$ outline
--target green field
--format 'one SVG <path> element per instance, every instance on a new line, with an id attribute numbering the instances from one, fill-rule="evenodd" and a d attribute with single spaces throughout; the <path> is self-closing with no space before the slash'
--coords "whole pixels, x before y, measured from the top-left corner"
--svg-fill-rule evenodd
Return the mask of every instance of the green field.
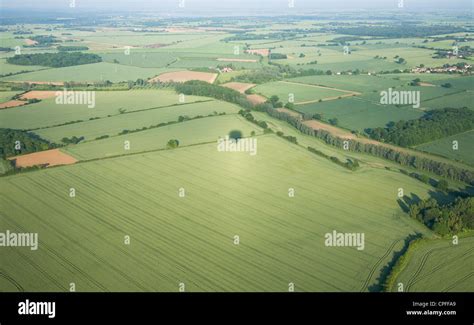
<path id="1" fill-rule="evenodd" d="M 457 89 L 468 90 L 472 91 L 474 87 L 474 77 L 472 76 L 466 76 L 468 77 L 456 78 L 450 78 L 438 80 L 433 83 L 440 85 L 447 83 L 451 84 L 453 88 Z"/>
<path id="2" fill-rule="evenodd" d="M 226 102 L 208 101 L 209 102 L 187 104 L 183 105 L 165 107 L 143 111 L 117 115 L 107 118 L 42 129 L 34 132 L 44 138 L 56 142 L 60 142 L 63 137 L 82 136 L 87 140 L 92 140 L 97 137 L 106 135 L 113 136 L 124 130 L 134 130 L 159 124 L 178 120 L 179 116 L 186 116 L 193 118 L 199 115 L 204 116 L 223 113 L 228 114 L 236 114 L 240 109 L 232 104 Z"/>
<path id="3" fill-rule="evenodd" d="M 467 107 L 473 109 L 474 107 L 474 92 L 470 91 L 461 91 L 451 95 L 441 97 L 426 101 L 424 104 L 429 107 L 435 109 L 445 108 L 447 107 L 454 108 L 458 108 Z"/>
<path id="4" fill-rule="evenodd" d="M 418 146 L 417 145 L 417 149 L 436 154 L 460 161 L 464 162 L 468 164 L 474 165 L 474 131 L 470 131 L 462 134 L 455 135 Z M 458 141 L 458 150 L 453 150 L 453 141 Z"/>
<path id="5" fill-rule="evenodd" d="M 113 63 L 117 63 L 124 65 L 135 66 L 145 68 L 161 68 L 167 66 L 176 60 L 176 56 L 172 53 L 147 52 L 137 51 L 130 50 L 129 54 L 125 56 L 124 51 L 115 53 L 111 53 L 101 54 L 102 59 L 106 62 Z"/>
<path id="6" fill-rule="evenodd" d="M 357 130 L 362 131 L 367 128 L 379 127 L 383 127 L 389 122 L 403 120 L 415 119 L 423 115 L 423 111 L 407 106 L 397 107 L 394 105 L 383 105 L 355 97 L 356 98 L 347 98 L 324 102 L 302 105 L 298 105 L 296 109 L 300 112 L 304 113 L 313 114 L 317 113 L 322 114 L 324 119 L 328 119 L 337 118 L 340 126 L 353 130 Z"/>
<path id="7" fill-rule="evenodd" d="M 12 99 L 12 97 L 19 93 L 18 91 L 7 91 L 3 92 L 4 91 L 0 92 L 0 103 L 6 102 Z"/>
<path id="8" fill-rule="evenodd" d="M 99 91 L 95 92 L 95 108 L 89 108 L 88 105 L 83 105 L 55 104 L 55 98 L 46 99 L 38 103 L 29 105 L 22 107 L 11 108 L 0 111 L 0 128 L 7 128 L 30 129 L 57 125 L 80 120 L 86 121 L 92 118 L 114 116 L 120 114 L 119 110 L 123 109 L 129 112 L 161 107 L 167 107 L 180 104 L 179 99 L 179 95 L 173 90 L 133 90 L 131 91 Z M 186 96 L 184 105 L 199 101 L 206 101 L 210 100 L 209 98 L 193 96 Z"/>
<path id="9" fill-rule="evenodd" d="M 8 3 L 5 12 L 0 12 L 0 104 L 17 94 L 45 90 L 87 90 L 96 103 L 56 104 L 59 93 L 24 106 L 0 109 L 0 236 L 6 231 L 39 234 L 39 250 L 0 244 L 0 292 L 68 292 L 73 282 L 78 292 L 288 292 L 292 283 L 297 292 L 397 292 L 397 283 L 403 283 L 404 291 L 474 291 L 474 242 L 470 206 L 456 200 L 456 208 L 420 207 L 418 219 L 412 205 L 431 197 L 441 206 L 459 197 L 474 195 L 474 117 L 463 111 L 461 121 L 455 119 L 459 112 L 441 111 L 445 123 L 424 121 L 403 122 L 429 116 L 426 112 L 435 109 L 467 107 L 474 110 L 473 23 L 467 7 L 463 12 L 418 4 L 416 12 L 408 8 L 366 9 L 362 3 L 337 11 L 312 8 L 311 0 L 287 11 L 286 1 L 239 1 L 239 5 L 137 0 L 128 13 L 122 9 L 131 4 L 101 5 L 100 10 L 90 10 L 97 5 L 78 1 L 78 11 L 70 7 L 41 10 Z M 149 80 L 169 71 L 219 72 L 214 84 L 190 81 L 186 86 Z M 249 152 L 222 152 L 217 147 L 220 139 L 240 130 L 242 139 L 237 142 L 256 141 L 256 156 Z M 261 105 L 227 88 L 216 87 L 228 81 L 254 84 L 249 92 L 269 98 L 279 96 L 278 104 L 271 100 Z M 422 103 L 381 104 L 381 91 L 419 91 Z M 327 247 L 325 236 L 333 232 L 365 236 L 363 250 L 341 242 L 339 247 Z M 367 128 L 387 127 L 392 143 L 424 143 L 410 149 L 393 145 L 380 129 L 372 133 Z M 295 120 L 270 111 L 292 102 Z M 250 55 L 248 49 L 267 49 L 270 56 Z M 455 231 L 461 237 L 459 246 L 450 244 Z M 421 237 L 406 252 L 406 243 L 414 237 Z M 441 73 L 413 68 L 434 67 Z M 24 55 L 9 61 L 19 50 Z M 453 150 L 452 143 L 457 139 L 459 150 Z M 263 11 L 260 3 L 273 3 Z M 249 10 L 242 5 L 249 2 L 253 7 Z"/>
<path id="10" fill-rule="evenodd" d="M 384 78 L 379 76 L 359 75 L 332 75 L 330 76 L 322 75 L 320 76 L 308 76 L 289 79 L 291 81 L 315 85 L 323 86 L 340 89 L 348 91 L 365 92 L 370 92 L 377 90 L 387 89 L 391 87 L 395 87 L 406 84 L 408 82 Z"/>
<path id="11" fill-rule="evenodd" d="M 179 282 L 186 283 L 186 291 L 287 291 L 289 282 L 295 283 L 296 291 L 365 291 L 376 280 L 379 271 L 408 234 L 424 229 L 402 214 L 396 200 L 397 187 L 403 186 L 407 192 L 425 196 L 429 188 L 415 180 L 389 171 L 372 169 L 353 173 L 273 136 L 258 137 L 258 154 L 252 157 L 247 153 L 218 153 L 214 144 L 84 163 L 1 179 L 0 199 L 4 208 L 0 212 L 6 229 L 38 232 L 41 243 L 39 251 L 8 249 L 3 254 L 2 272 L 10 277 L 26 291 L 66 291 L 72 281 L 79 291 L 177 291 Z M 334 230 L 365 233 L 365 250 L 359 251 L 352 247 L 337 248 L 324 246 L 324 234 Z M 16 291 L 14 285 L 2 277 L 2 289 Z M 68 197 L 70 187 L 76 188 L 76 198 Z M 295 188 L 296 197 L 288 197 L 288 188 Z M 185 188 L 186 197 L 178 197 L 179 188 Z M 124 245 L 125 235 L 130 236 L 131 245 Z M 240 237 L 240 245 L 233 244 L 235 234 Z"/>
<path id="12" fill-rule="evenodd" d="M 211 142 L 216 142 L 219 137 L 225 137 L 232 130 L 240 130 L 244 136 L 249 137 L 253 130 L 257 135 L 262 133 L 261 129 L 246 121 L 238 115 L 227 115 L 223 116 L 209 117 L 152 129 L 145 131 L 118 136 L 102 140 L 83 143 L 78 145 L 65 148 L 64 151 L 73 156 L 79 160 L 87 160 L 147 151 L 162 149 L 166 148 L 167 140 L 174 139 L 178 139 L 181 146 L 185 146 L 202 143 Z M 131 147 L 127 150 L 124 149 L 124 142 L 129 141 Z"/>
<path id="13" fill-rule="evenodd" d="M 402 271 L 396 279 L 396 283 L 403 283 L 405 292 L 444 292 L 448 291 L 461 292 L 470 292 L 474 291 L 474 283 L 473 279 L 474 275 L 474 237 L 470 237 L 460 238 L 458 245 L 453 245 L 452 240 L 423 241 L 415 246 L 410 254 L 408 265 Z M 392 288 L 393 291 L 397 291 L 397 288 Z"/>
<path id="14" fill-rule="evenodd" d="M 25 71 L 33 71 L 45 69 L 49 69 L 47 67 L 37 66 L 23 66 L 10 64 L 6 63 L 6 60 L 2 59 L 0 61 L 0 75 L 4 75 L 12 73 L 17 73 Z"/>
<path id="15" fill-rule="evenodd" d="M 77 82 L 98 82 L 108 80 L 114 82 L 134 80 L 141 78 L 144 79 L 150 78 L 170 70 L 157 68 L 143 68 L 105 62 L 101 62 L 99 63 L 89 64 L 77 66 L 49 69 L 21 74 L 3 78 L 0 80 L 7 81 L 37 81 L 60 82 L 76 81 Z"/>
<path id="16" fill-rule="evenodd" d="M 269 98 L 273 95 L 277 95 L 283 103 L 289 102 L 290 94 L 293 94 L 295 104 L 300 104 L 305 102 L 322 100 L 329 97 L 336 97 L 346 95 L 346 92 L 322 88 L 318 88 L 312 85 L 300 84 L 293 83 L 282 81 L 277 82 L 273 82 L 260 85 L 254 88 L 255 93 L 257 93 Z"/>

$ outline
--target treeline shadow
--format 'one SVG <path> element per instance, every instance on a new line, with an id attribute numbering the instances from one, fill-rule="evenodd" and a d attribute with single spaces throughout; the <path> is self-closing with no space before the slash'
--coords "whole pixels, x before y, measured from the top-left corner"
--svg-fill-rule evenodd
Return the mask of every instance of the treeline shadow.
<path id="1" fill-rule="evenodd" d="M 368 287 L 368 292 L 382 292 L 386 290 L 385 285 L 394 267 L 398 261 L 407 251 L 411 242 L 422 237 L 422 233 L 414 233 L 416 234 L 411 234 L 405 238 L 403 247 L 398 251 L 394 252 L 391 260 L 381 269 L 379 277 L 376 279 L 376 283 Z"/>

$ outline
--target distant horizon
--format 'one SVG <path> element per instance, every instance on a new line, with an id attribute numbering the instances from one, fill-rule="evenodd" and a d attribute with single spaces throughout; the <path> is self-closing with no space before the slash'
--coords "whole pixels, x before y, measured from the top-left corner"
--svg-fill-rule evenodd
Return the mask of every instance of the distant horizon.
<path id="1" fill-rule="evenodd" d="M 329 3 L 325 1 L 299 0 L 229 0 L 218 2 L 211 0 L 159 0 L 159 4 L 156 0 L 139 0 L 133 1 L 125 0 L 44 0 L 40 2 L 33 0 L 24 0 L 20 3 L 15 0 L 1 0 L 0 9 L 9 11 L 16 10 L 55 11 L 86 11 L 91 10 L 117 12 L 135 12 L 161 10 L 182 11 L 192 11 L 213 13 L 222 11 L 245 12 L 256 10 L 268 10 L 272 12 L 293 12 L 297 13 L 303 10 L 321 10 L 329 12 L 333 11 L 382 10 L 401 10 L 398 6 L 399 1 L 403 1 L 403 10 L 424 10 L 434 12 L 444 10 L 473 10 L 472 0 L 453 0 L 449 1 L 437 0 L 333 0 Z M 75 7 L 70 7 L 71 2 L 75 2 Z M 288 4 L 293 1 L 293 8 Z"/>

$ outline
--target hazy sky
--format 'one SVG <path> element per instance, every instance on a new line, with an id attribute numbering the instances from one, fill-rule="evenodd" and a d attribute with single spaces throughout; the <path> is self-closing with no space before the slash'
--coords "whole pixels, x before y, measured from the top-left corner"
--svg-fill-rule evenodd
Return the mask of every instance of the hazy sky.
<path id="1" fill-rule="evenodd" d="M 288 9 L 288 4 L 290 0 L 75 0 L 76 8 L 81 9 L 97 9 L 113 11 L 169 10 L 178 8 L 179 1 L 184 1 L 185 9 L 194 10 L 224 10 L 234 8 L 242 10 L 246 8 L 253 9 L 264 9 L 281 10 Z M 329 10 L 352 9 L 369 9 L 373 8 L 388 9 L 397 8 L 399 1 L 403 1 L 405 8 L 409 9 L 424 8 L 428 10 L 445 9 L 460 9 L 472 11 L 474 0 L 293 0 L 295 4 L 295 9 L 320 9 Z M 0 0 L 0 7 L 11 9 L 31 8 L 48 10 L 53 8 L 60 9 L 69 9 L 69 5 L 72 0 Z"/>

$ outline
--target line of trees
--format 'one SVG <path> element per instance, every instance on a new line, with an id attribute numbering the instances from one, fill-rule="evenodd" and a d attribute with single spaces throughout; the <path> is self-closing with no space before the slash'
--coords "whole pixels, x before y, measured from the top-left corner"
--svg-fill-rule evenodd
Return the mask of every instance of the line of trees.
<path id="1" fill-rule="evenodd" d="M 310 147 L 306 148 L 311 152 L 319 156 L 327 159 L 343 167 L 353 171 L 357 169 L 360 166 L 357 160 L 353 160 L 349 159 L 348 158 L 346 162 L 341 161 L 338 157 L 332 156 L 327 155 L 320 151 L 314 148 Z"/>
<path id="2" fill-rule="evenodd" d="M 384 128 L 365 129 L 366 133 L 373 139 L 380 141 L 391 143 L 404 147 L 416 145 L 428 142 L 470 130 L 474 128 L 474 111 L 467 108 L 446 108 L 442 109 L 427 111 L 421 118 L 407 121 L 391 122 Z"/>
<path id="3" fill-rule="evenodd" d="M 175 90 L 179 93 L 190 95 L 210 97 L 226 101 L 237 104 L 245 108 L 250 108 L 253 106 L 251 102 L 247 100 L 246 96 L 245 96 L 237 91 L 232 89 L 215 85 L 202 81 L 192 80 L 194 81 L 188 81 L 184 83 L 179 83 L 175 85 Z"/>
<path id="4" fill-rule="evenodd" d="M 52 67 L 63 67 L 87 64 L 100 62 L 103 60 L 99 55 L 95 54 L 76 52 L 61 52 L 57 53 L 46 53 L 26 54 L 16 55 L 7 59 L 7 63 L 18 65 L 36 65 Z"/>
<path id="5" fill-rule="evenodd" d="M 59 46 L 58 45 L 57 50 L 62 52 L 75 51 L 85 51 L 90 49 L 86 46 Z"/>
<path id="6" fill-rule="evenodd" d="M 396 24 L 389 26 L 369 26 L 347 27 L 341 27 L 334 29 L 337 34 L 364 36 L 373 36 L 389 38 L 398 38 L 421 37 L 433 35 L 457 33 L 467 31 L 463 28 L 451 25 L 432 25 L 428 26 L 420 25 L 416 25 L 404 23 L 405 24 Z"/>
<path id="7" fill-rule="evenodd" d="M 381 145 L 360 142 L 356 140 L 346 140 L 335 136 L 324 130 L 315 130 L 307 125 L 303 124 L 303 118 L 294 117 L 284 112 L 280 112 L 268 107 L 266 112 L 271 116 L 287 122 L 296 128 L 301 132 L 308 135 L 314 136 L 321 139 L 328 144 L 341 148 L 345 147 L 343 142 L 348 141 L 348 150 L 358 152 L 364 153 L 394 161 L 403 166 L 408 166 L 417 169 L 433 173 L 440 176 L 474 185 L 474 173 L 469 170 L 428 158 L 394 149 Z"/>

